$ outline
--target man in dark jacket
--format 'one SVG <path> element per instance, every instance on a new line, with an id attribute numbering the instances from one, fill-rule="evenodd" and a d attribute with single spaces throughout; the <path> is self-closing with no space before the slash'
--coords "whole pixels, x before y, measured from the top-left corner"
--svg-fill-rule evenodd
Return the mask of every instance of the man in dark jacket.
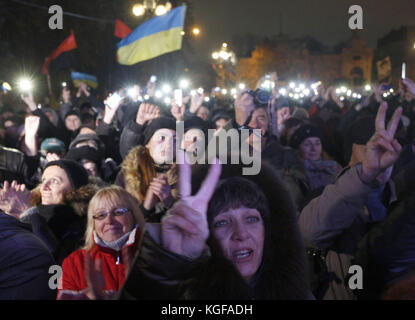
<path id="1" fill-rule="evenodd" d="M 56 290 L 49 289 L 49 279 L 51 276 L 48 272 L 50 267 L 56 263 L 44 243 L 34 235 L 27 226 L 15 218 L 0 211 L 0 300 L 16 300 L 23 299 L 36 300 L 55 299 L 56 295 Z"/>

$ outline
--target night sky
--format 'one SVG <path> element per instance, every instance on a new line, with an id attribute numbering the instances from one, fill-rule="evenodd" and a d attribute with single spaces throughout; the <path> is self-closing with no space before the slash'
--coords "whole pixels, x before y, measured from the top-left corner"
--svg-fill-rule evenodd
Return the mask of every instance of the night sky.
<path id="1" fill-rule="evenodd" d="M 333 45 L 346 40 L 350 37 L 348 8 L 354 4 L 362 5 L 364 17 L 364 29 L 358 34 L 372 47 L 376 47 L 376 41 L 394 28 L 398 28 L 402 25 L 415 25 L 415 0 L 282 0 L 194 0 L 194 21 L 201 27 L 203 34 L 198 40 L 197 49 L 200 55 L 210 55 L 213 49 L 220 46 L 222 42 L 230 41 L 233 34 L 244 34 L 249 32 L 258 35 L 271 36 L 279 33 L 281 23 L 280 19 L 282 15 L 282 32 L 294 37 L 299 37 L 310 35 L 328 45 Z"/>

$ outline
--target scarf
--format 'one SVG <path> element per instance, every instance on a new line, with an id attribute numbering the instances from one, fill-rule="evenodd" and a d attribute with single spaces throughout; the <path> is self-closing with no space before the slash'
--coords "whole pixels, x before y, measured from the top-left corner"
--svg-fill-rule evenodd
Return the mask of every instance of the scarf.
<path id="1" fill-rule="evenodd" d="M 105 241 L 100 238 L 97 234 L 95 230 L 94 233 L 94 239 L 96 243 L 100 246 L 105 248 L 109 248 L 115 251 L 119 252 L 128 241 L 130 237 L 130 235 L 136 231 L 137 227 L 137 225 L 129 232 L 128 232 L 118 239 L 111 242 Z"/>

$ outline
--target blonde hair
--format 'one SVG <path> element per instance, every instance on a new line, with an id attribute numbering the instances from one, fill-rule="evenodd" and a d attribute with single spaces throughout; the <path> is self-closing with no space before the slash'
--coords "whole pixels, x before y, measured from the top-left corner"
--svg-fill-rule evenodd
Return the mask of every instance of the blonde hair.
<path id="1" fill-rule="evenodd" d="M 99 190 L 93 197 L 89 202 L 87 220 L 87 226 L 85 234 L 85 243 L 82 249 L 86 250 L 90 250 L 94 244 L 93 237 L 93 233 L 95 229 L 95 221 L 93 217 L 97 208 L 102 207 L 103 203 L 107 208 L 117 203 L 121 203 L 131 210 L 136 225 L 137 223 L 141 229 L 144 227 L 144 218 L 142 213 L 139 207 L 138 201 L 132 195 L 122 188 L 115 185 L 113 185 Z"/>

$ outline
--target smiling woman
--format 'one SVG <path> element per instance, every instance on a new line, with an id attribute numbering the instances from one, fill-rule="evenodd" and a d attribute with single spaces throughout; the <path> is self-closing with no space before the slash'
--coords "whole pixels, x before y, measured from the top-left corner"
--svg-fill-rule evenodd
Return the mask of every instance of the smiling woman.
<path id="1" fill-rule="evenodd" d="M 26 210 L 19 212 L 15 212 L 15 216 L 25 223 L 30 224 L 34 234 L 44 241 L 50 251 L 59 265 L 66 256 L 78 248 L 82 243 L 83 236 L 85 231 L 85 223 L 86 209 L 89 201 L 96 191 L 96 187 L 92 185 L 88 184 L 88 175 L 85 169 L 79 163 L 69 160 L 63 160 L 52 161 L 48 163 L 42 175 L 41 184 L 33 190 L 31 198 L 27 198 Z"/>
<path id="2" fill-rule="evenodd" d="M 123 284 L 126 275 L 128 263 L 133 259 L 140 237 L 141 231 L 144 227 L 144 218 L 139 208 L 139 204 L 135 198 L 122 188 L 116 186 L 112 186 L 99 190 L 91 200 L 88 209 L 88 220 L 84 247 L 74 252 L 63 261 L 62 268 L 63 272 L 62 277 L 62 293 L 74 295 L 79 298 L 83 295 L 89 296 L 88 285 L 85 263 L 89 256 L 95 264 L 99 260 L 104 282 L 103 285 L 105 290 L 119 290 Z"/>

